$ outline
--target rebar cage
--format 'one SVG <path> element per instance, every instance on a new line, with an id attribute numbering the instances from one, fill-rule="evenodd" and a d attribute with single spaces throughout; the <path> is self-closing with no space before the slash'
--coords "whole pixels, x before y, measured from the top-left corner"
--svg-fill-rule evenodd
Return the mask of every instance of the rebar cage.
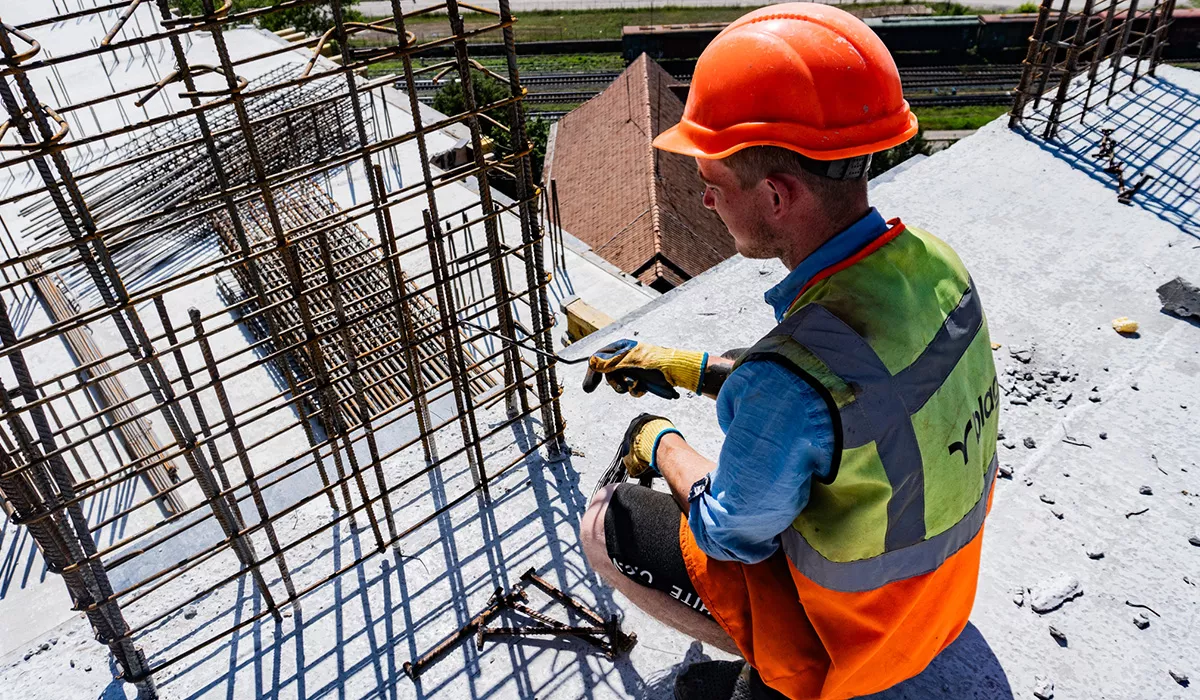
<path id="1" fill-rule="evenodd" d="M 349 21 L 339 1 L 288 0 L 249 10 L 204 0 L 200 14 L 180 15 L 164 0 L 88 3 L 45 0 L 39 14 L 0 24 L 0 93 L 8 118 L 0 128 L 0 219 L 4 224 L 0 295 L 0 495 L 8 521 L 25 528 L 119 665 L 121 675 L 148 698 L 156 694 L 153 674 L 263 616 L 273 616 L 358 563 L 350 562 L 331 575 L 300 576 L 288 554 L 347 520 L 380 552 L 471 495 L 486 499 L 489 480 L 540 449 L 552 460 L 564 451 L 540 221 L 554 219 L 533 179 L 508 1 L 493 10 L 448 0 L 406 12 L 393 0 L 391 16 L 370 22 Z M 265 605 L 254 618 L 214 622 L 204 637 L 179 640 L 166 652 L 141 648 L 139 636 L 200 598 L 249 577 Z M 458 461 L 471 473 L 471 485 L 450 502 L 412 506 L 398 523 L 396 498 L 414 479 Z M 326 6 L 331 24 L 325 35 L 288 42 L 251 25 L 268 15 L 310 5 Z M 450 71 L 462 85 L 462 111 L 444 116 L 419 105 L 414 83 L 420 73 Z M 507 52 L 497 73 L 470 59 L 467 39 L 491 33 Z M 449 35 L 421 44 L 405 31 L 405 19 L 437 12 L 445 16 Z M 517 423 L 532 424 L 534 436 L 499 460 L 486 444 Z M 482 71 L 501 82 L 507 94 L 492 104 L 476 104 L 472 83 Z M 299 510 L 325 505 L 333 515 L 297 530 Z M 465 29 L 463 12 L 485 13 L 492 20 L 485 28 Z M 484 424 L 476 415 L 495 406 L 505 420 Z M 496 179 L 506 181 L 514 197 L 493 196 Z M 431 161 L 458 134 L 451 158 Z"/>
<path id="2" fill-rule="evenodd" d="M 1060 125 L 1075 120 L 1082 122 L 1091 111 L 1109 102 L 1116 93 L 1134 89 L 1140 76 L 1153 75 L 1161 60 L 1176 0 L 1082 0 L 1042 0 L 1010 115 L 1010 127 L 1022 125 L 1048 140 L 1056 138 Z"/>

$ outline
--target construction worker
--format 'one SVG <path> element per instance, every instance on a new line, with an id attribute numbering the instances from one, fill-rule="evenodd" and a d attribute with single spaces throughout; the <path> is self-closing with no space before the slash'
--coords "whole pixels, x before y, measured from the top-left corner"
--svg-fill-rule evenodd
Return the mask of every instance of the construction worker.
<path id="1" fill-rule="evenodd" d="M 976 591 L 984 520 L 997 468 L 998 384 L 977 288 L 951 247 L 928 232 L 882 217 L 868 204 L 866 176 L 871 154 L 898 145 L 918 131 L 893 60 L 879 38 L 860 20 L 832 6 L 794 2 L 754 10 L 722 30 L 698 60 L 682 120 L 654 140 L 657 148 L 694 157 L 706 186 L 704 204 L 719 214 L 746 258 L 778 258 L 791 272 L 764 296 L 780 325 L 732 358 L 621 340 L 590 357 L 591 389 L 601 374 L 618 393 L 673 395 L 682 389 L 713 397 L 725 440 L 716 464 L 694 450 L 668 418 L 643 414 L 630 425 L 622 447 L 630 476 L 661 475 L 671 494 L 630 483 L 606 486 L 595 494 L 582 523 L 583 548 L 594 569 L 645 611 L 696 639 L 741 656 L 744 662 L 709 661 L 691 666 L 675 681 L 678 699 L 746 697 L 847 698 L 879 692 L 920 673 L 966 626 Z"/>

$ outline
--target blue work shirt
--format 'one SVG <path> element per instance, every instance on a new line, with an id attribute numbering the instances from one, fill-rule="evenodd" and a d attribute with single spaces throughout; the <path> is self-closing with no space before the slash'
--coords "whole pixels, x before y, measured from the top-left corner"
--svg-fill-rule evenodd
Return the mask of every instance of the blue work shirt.
<path id="1" fill-rule="evenodd" d="M 771 361 L 750 361 L 738 367 L 728 378 L 717 396 L 717 417 L 725 438 L 716 469 L 711 472 L 708 491 L 690 500 L 689 525 L 701 550 L 714 559 L 756 563 L 769 557 L 779 548 L 779 537 L 807 505 L 813 476 L 826 477 L 831 469 L 834 435 L 828 407 L 815 390 L 789 370 Z M 804 285 L 821 271 L 846 259 L 888 230 L 886 222 L 874 208 L 864 217 L 814 251 L 764 296 L 780 322 Z"/>

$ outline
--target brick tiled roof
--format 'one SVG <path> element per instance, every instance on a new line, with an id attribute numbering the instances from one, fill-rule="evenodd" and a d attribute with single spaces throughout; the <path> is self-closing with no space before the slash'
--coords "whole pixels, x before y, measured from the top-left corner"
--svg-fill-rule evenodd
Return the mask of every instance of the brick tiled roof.
<path id="1" fill-rule="evenodd" d="M 718 216 L 702 205 L 703 186 L 692 158 L 655 150 L 650 146 L 654 137 L 680 119 L 684 105 L 669 88 L 675 79 L 644 54 L 625 70 L 606 90 L 562 118 L 558 123 L 552 159 L 547 163 L 546 176 L 557 181 L 563 227 L 592 247 L 596 253 L 646 284 L 661 289 L 676 286 L 736 253 L 734 242 Z"/>

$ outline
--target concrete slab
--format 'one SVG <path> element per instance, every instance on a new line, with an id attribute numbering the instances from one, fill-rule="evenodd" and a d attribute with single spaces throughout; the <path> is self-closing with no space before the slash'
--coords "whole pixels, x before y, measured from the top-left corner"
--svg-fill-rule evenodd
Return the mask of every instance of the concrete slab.
<path id="1" fill-rule="evenodd" d="M 1160 312 L 1155 288 L 1177 275 L 1196 279 L 1200 244 L 1171 185 L 1128 208 L 1117 203 L 1114 185 L 1084 168 L 1085 143 L 1068 152 L 1009 131 L 998 121 L 873 189 L 875 206 L 951 241 L 972 271 L 989 317 L 1006 395 L 1001 427 L 1013 447 L 1000 450 L 1015 479 L 1000 482 L 988 526 L 982 576 L 971 627 L 924 674 L 882 695 L 888 698 L 1028 698 L 1039 682 L 1054 682 L 1057 697 L 1186 698 L 1189 694 L 1169 673 L 1200 675 L 1194 651 L 1200 643 L 1200 549 L 1188 542 L 1200 519 L 1200 433 L 1195 418 L 1200 392 L 1200 325 Z M 311 588 L 302 611 L 275 627 L 246 583 L 231 584 L 172 618 L 155 621 L 140 641 L 157 665 L 233 620 L 244 625 L 233 638 L 220 638 L 159 674 L 162 697 L 520 697 L 561 698 L 670 697 L 671 678 L 680 663 L 717 655 L 658 625 L 600 585 L 581 559 L 576 528 L 586 499 L 629 420 L 644 410 L 669 414 L 696 448 L 715 457 L 722 441 L 709 400 L 689 395 L 673 402 L 579 391 L 582 368 L 563 367 L 563 408 L 573 455 L 558 465 L 522 460 L 500 474 L 534 426 L 505 429 L 486 448 L 496 480 L 490 505 L 463 498 L 470 475 L 454 468 L 419 476 L 394 503 L 401 527 L 413 528 L 399 555 L 370 554 L 370 538 L 331 524 L 324 536 L 297 549 L 298 587 Z M 427 650 L 480 609 L 495 586 L 510 584 L 529 565 L 601 610 L 625 611 L 625 627 L 643 640 L 630 657 L 613 664 L 572 642 L 494 643 L 479 653 L 469 644 L 457 649 L 414 685 L 400 673 L 402 663 Z M 718 351 L 752 342 L 773 324 L 760 293 L 784 276 L 779 263 L 733 258 L 568 350 L 577 358 L 618 337 Z M 0 659 L 0 685 L 17 697 L 121 697 L 126 690 L 107 673 L 106 651 L 90 640 L 83 620 L 74 619 L 33 643 L 28 661 L 23 648 Z M 1179 188 L 1193 183 L 1197 133 L 1154 127 L 1156 111 L 1142 108 L 1169 92 L 1186 119 L 1197 112 L 1200 74 L 1163 68 L 1158 79 L 1106 116 L 1151 139 L 1144 157 L 1178 160 Z M 1084 595 L 1043 616 L 1013 602 L 1015 595 L 1062 575 L 1079 578 Z M 1045 401 L 1012 402 L 1031 383 L 1020 377 L 1052 371 L 1074 377 Z M 329 523 L 329 511 L 315 506 L 294 513 L 296 529 Z M 1140 337 L 1122 337 L 1108 326 L 1115 316 L 1131 316 L 1142 324 Z M 423 465 L 403 456 L 385 465 L 401 474 L 419 474 Z M 1133 624 L 1138 605 L 1154 609 L 1146 630 Z M 1067 635 L 1065 648 L 1050 636 L 1050 624 Z M 348 574 L 323 585 L 324 577 L 343 568 Z M 498 426 L 501 416 L 488 414 L 483 423 Z"/>

